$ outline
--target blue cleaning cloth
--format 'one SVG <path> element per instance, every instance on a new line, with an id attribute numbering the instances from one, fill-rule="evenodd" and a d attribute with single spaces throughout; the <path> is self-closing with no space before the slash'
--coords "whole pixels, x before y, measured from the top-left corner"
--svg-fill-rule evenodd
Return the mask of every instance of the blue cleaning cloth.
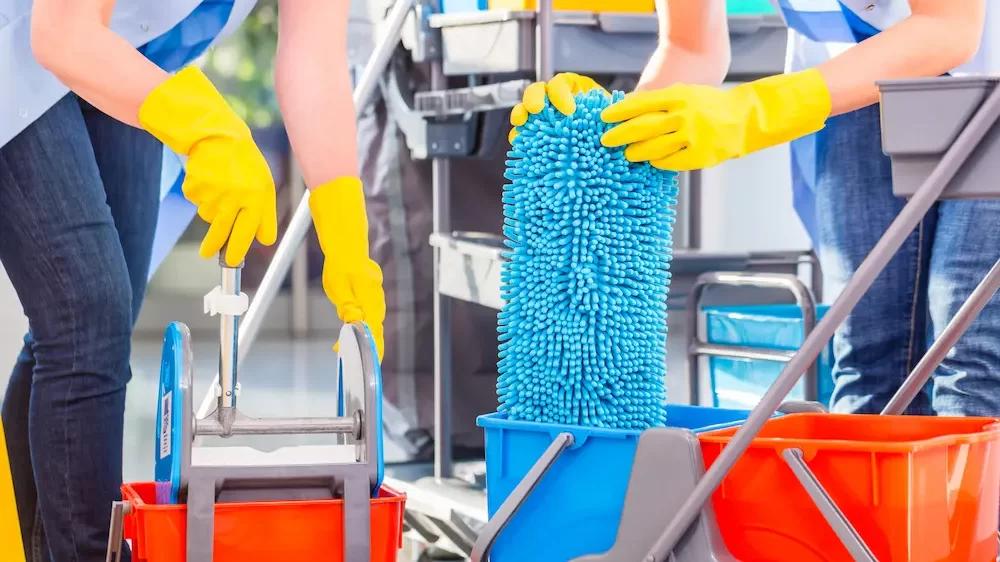
<path id="1" fill-rule="evenodd" d="M 513 420 L 622 429 L 643 429 L 665 423 L 666 325 L 672 237 L 677 192 L 676 173 L 658 170 L 646 163 L 628 163 L 623 148 L 605 148 L 599 138 L 611 127 L 600 119 L 600 111 L 625 95 L 616 91 L 611 99 L 596 90 L 576 96 L 577 110 L 566 117 L 549 104 L 520 128 L 510 151 L 503 198 L 508 262 L 503 263 L 501 291 L 506 303 L 499 316 L 500 351 L 498 388 L 499 410 Z"/>

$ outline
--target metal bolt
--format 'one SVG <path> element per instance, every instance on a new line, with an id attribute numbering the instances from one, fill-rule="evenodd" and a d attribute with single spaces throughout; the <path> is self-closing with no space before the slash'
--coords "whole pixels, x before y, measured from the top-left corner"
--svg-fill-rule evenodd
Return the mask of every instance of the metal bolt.
<path id="1" fill-rule="evenodd" d="M 146 22 L 141 22 L 140 25 L 141 30 L 144 32 L 148 32 L 149 30 L 149 24 Z"/>
<path id="2" fill-rule="evenodd" d="M 455 143 L 454 144 L 454 149 L 456 150 L 460 150 L 461 148 L 461 143 L 457 142 Z"/>

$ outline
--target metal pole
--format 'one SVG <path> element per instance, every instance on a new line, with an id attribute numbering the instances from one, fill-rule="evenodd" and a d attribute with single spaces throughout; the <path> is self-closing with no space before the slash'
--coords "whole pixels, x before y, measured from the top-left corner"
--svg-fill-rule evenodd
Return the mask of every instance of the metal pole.
<path id="1" fill-rule="evenodd" d="M 228 436 L 235 418 L 238 368 L 238 342 L 239 316 L 231 314 L 220 314 L 220 341 L 219 362 L 220 384 L 221 389 L 217 401 L 217 416 L 224 435 Z M 223 297 L 240 295 L 241 289 L 241 272 L 243 262 L 236 267 L 228 267 L 225 262 L 225 247 L 219 254 L 219 261 L 221 268 L 221 293 Z"/>
<path id="2" fill-rule="evenodd" d="M 197 420 L 195 428 L 198 435 L 224 436 L 235 435 L 267 435 L 284 434 L 288 435 L 339 434 L 357 435 L 361 425 L 361 417 L 348 416 L 329 418 L 267 418 L 263 419 L 245 418 L 235 421 L 228 430 L 216 421 L 209 418 Z"/>
<path id="3" fill-rule="evenodd" d="M 882 411 L 881 415 L 900 415 L 921 391 L 933 373 L 1000 287 L 1000 260 L 998 260 L 991 269 L 988 274 L 977 286 L 936 340 L 924 355 L 902 385 Z"/>
<path id="4" fill-rule="evenodd" d="M 788 363 L 747 419 L 702 478 L 644 560 L 651 562 L 664 562 L 699 514 L 718 486 L 797 382 L 801 375 L 819 355 L 841 322 L 845 319 L 913 230 L 944 191 L 957 172 L 1000 116 L 1000 86 L 994 90 L 943 156 L 940 162 L 894 220 L 874 248 L 858 268 L 843 291 L 833 303 L 815 329 L 805 340 L 798 353 Z"/>
<path id="5" fill-rule="evenodd" d="M 702 170 L 694 170 L 687 173 L 687 209 L 687 248 L 691 250 L 697 250 L 702 248 L 702 234 L 701 230 L 702 210 Z"/>
<path id="6" fill-rule="evenodd" d="M 554 52 L 553 31 L 553 0 L 538 0 L 538 6 L 536 18 L 536 75 L 538 81 L 547 81 L 554 76 L 554 65 L 553 56 Z"/>
<path id="7" fill-rule="evenodd" d="M 823 277 L 821 265 L 817 252 L 814 250 L 809 253 L 810 275 L 811 291 L 816 302 L 821 303 L 823 302 Z"/>
<path id="8" fill-rule="evenodd" d="M 288 274 L 298 249 L 312 224 L 307 192 L 298 205 L 286 231 L 256 292 L 240 328 L 238 356 L 240 361 L 245 358 L 259 331 L 265 314 L 280 291 L 281 284 Z M 397 0 L 388 19 L 389 23 L 384 37 L 378 44 L 355 88 L 353 98 L 356 113 L 361 113 L 371 100 L 380 77 L 398 44 L 402 27 L 416 0 Z M 203 418 L 210 413 L 215 396 L 212 390 L 219 381 L 218 372 L 199 408 L 196 417 Z"/>
<path id="9" fill-rule="evenodd" d="M 308 249 L 306 244 L 300 244 L 294 258 L 291 273 L 291 334 L 295 337 L 303 337 L 308 334 L 309 324 L 308 293 Z M 290 179 L 289 192 L 290 199 L 293 205 L 304 197 L 307 191 L 305 183 L 296 161 L 292 156 L 291 161 L 289 179 Z"/>
<path id="10" fill-rule="evenodd" d="M 438 291 L 440 280 L 440 251 L 436 246 L 433 251 L 434 267 L 434 369 L 434 477 L 440 479 L 453 477 L 453 463 L 451 441 L 452 369 L 451 339 L 452 325 L 450 299 Z M 437 157 L 432 160 L 432 169 L 433 233 L 447 233 L 450 229 L 450 165 L 447 159 Z M 440 61 L 434 61 L 431 70 L 431 90 L 446 89 L 447 83 Z"/>

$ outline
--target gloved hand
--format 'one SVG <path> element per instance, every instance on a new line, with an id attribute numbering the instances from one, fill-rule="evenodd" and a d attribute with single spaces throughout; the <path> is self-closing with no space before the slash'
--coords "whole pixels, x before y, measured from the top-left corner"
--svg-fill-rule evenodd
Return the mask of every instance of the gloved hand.
<path id="1" fill-rule="evenodd" d="M 801 72 L 774 76 L 743 84 L 729 90 L 706 86 L 676 84 L 663 89 L 632 94 L 605 109 L 601 118 L 608 123 L 620 123 L 602 136 L 602 144 L 609 147 L 627 146 L 625 157 L 632 162 L 649 161 L 654 167 L 667 170 L 684 171 L 710 167 L 729 159 L 741 157 L 758 150 L 793 140 L 822 129 L 831 111 L 830 93 L 822 76 L 815 68 Z"/>
<path id="2" fill-rule="evenodd" d="M 380 267 L 369 257 L 368 228 L 362 182 L 358 178 L 346 177 L 337 179 L 311 190 L 309 204 L 322 251 L 325 257 L 322 277 L 324 290 L 337 309 L 339 318 L 346 323 L 361 321 L 366 322 L 375 340 L 379 361 L 383 358 L 384 332 L 383 327 L 386 311 L 385 297 L 382 285 L 383 277 Z"/>
<path id="3" fill-rule="evenodd" d="M 578 93 L 584 93 L 594 89 L 599 89 L 607 95 L 607 91 L 590 78 L 573 73 L 559 73 L 547 82 L 535 82 L 526 88 L 522 98 L 522 103 L 516 105 L 512 110 L 510 118 L 511 125 L 515 127 L 523 126 L 527 121 L 529 114 L 539 114 L 545 106 L 546 94 L 554 107 L 566 116 L 570 115 L 575 111 L 576 107 L 574 96 Z M 511 129 L 508 140 L 512 143 L 517 134 L 516 129 Z"/>
<path id="4" fill-rule="evenodd" d="M 228 242 L 225 259 L 229 267 L 237 267 L 245 257 L 255 237 L 264 245 L 273 245 L 277 236 L 276 200 L 274 182 L 266 161 L 252 138 L 249 128 L 229 106 L 207 78 L 197 67 L 189 66 L 169 78 L 151 92 L 140 108 L 139 120 L 142 127 L 179 155 L 187 156 L 186 175 L 182 188 L 185 197 L 197 207 L 199 216 L 211 224 L 200 248 L 201 257 L 215 256 Z"/>

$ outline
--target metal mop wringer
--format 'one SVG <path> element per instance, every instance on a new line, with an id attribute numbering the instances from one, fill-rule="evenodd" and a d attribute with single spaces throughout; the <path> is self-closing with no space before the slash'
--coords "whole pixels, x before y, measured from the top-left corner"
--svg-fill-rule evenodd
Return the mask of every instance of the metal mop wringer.
<path id="1" fill-rule="evenodd" d="M 371 334 L 362 323 L 344 325 L 340 335 L 339 370 L 343 402 L 329 406 L 347 415 L 324 418 L 250 418 L 236 408 L 239 389 L 236 351 L 239 317 L 247 309 L 248 298 L 240 289 L 241 266 L 229 269 L 220 257 L 223 282 L 205 297 L 205 313 L 220 316 L 220 383 L 216 388 L 218 407 L 208 418 L 196 419 L 193 409 L 193 371 L 190 334 L 186 326 L 175 322 L 167 328 L 160 382 L 159 429 L 159 453 L 156 463 L 157 504 L 187 504 L 187 562 L 210 562 L 213 558 L 215 504 L 220 503 L 285 500 L 316 500 L 340 498 L 344 499 L 344 559 L 351 562 L 370 561 L 370 500 L 379 489 L 383 471 L 381 452 L 381 382 Z M 195 436 L 272 435 L 313 434 L 339 434 L 337 445 L 288 447 L 265 453 L 248 447 L 195 447 Z M 118 501 L 113 510 L 108 560 L 118 559 L 122 535 L 122 521 L 129 504 Z"/>

